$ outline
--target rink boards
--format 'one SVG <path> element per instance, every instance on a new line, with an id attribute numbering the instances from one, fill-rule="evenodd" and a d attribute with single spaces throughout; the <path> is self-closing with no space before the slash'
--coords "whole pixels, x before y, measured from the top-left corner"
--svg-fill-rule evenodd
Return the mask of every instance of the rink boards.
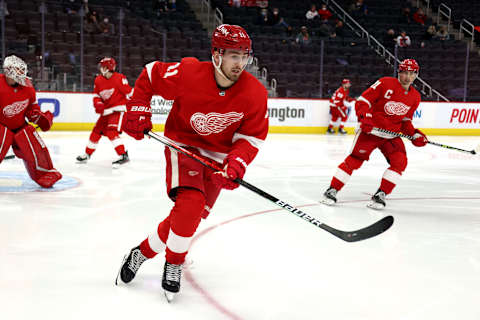
<path id="1" fill-rule="evenodd" d="M 480 102 L 467 103 L 461 102 L 422 102 L 415 113 L 413 121 L 416 127 L 421 128 L 426 134 L 445 135 L 480 135 Z M 329 121 L 329 102 L 325 99 L 303 99 L 269 98 L 268 103 L 268 110 L 270 122 L 270 132 L 281 133 L 324 133 Z M 92 100 L 94 95 L 87 93 L 43 92 L 37 92 L 38 102 L 43 111 L 50 110 L 54 115 L 54 124 L 52 130 L 91 130 L 98 116 L 94 111 Z M 172 105 L 172 101 L 167 101 L 160 97 L 154 96 L 151 102 L 153 113 L 152 121 L 156 130 L 163 130 L 164 124 Z M 346 125 L 347 131 L 352 134 L 357 124 L 357 120 L 351 106 L 348 110 L 349 115 Z"/>

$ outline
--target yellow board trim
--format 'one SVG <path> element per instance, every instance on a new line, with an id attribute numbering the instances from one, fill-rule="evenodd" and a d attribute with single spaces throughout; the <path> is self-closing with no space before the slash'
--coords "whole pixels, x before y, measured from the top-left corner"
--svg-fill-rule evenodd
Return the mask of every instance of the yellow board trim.
<path id="1" fill-rule="evenodd" d="M 93 128 L 95 124 L 93 123 L 54 123 L 52 126 L 51 130 L 58 131 L 91 131 Z M 153 126 L 153 130 L 156 131 L 163 131 L 164 129 L 164 125 L 162 124 L 154 124 Z"/>
<path id="2" fill-rule="evenodd" d="M 306 127 L 284 126 L 269 126 L 269 133 L 279 133 L 302 134 L 325 134 L 327 127 Z M 427 135 L 435 135 L 476 136 L 480 136 L 480 129 L 455 129 L 433 128 L 420 128 Z M 94 123 L 54 123 L 51 130 L 64 131 L 90 131 L 94 128 Z M 164 131 L 164 125 L 162 124 L 153 124 L 153 131 Z M 348 134 L 354 134 L 354 128 L 350 127 L 345 128 Z M 336 132 L 337 128 L 335 128 Z"/>

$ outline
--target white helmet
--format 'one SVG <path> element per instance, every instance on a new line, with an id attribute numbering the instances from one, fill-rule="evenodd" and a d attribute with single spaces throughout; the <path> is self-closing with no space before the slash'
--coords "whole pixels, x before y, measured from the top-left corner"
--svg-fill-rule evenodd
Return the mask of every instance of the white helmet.
<path id="1" fill-rule="evenodd" d="M 27 75 L 27 66 L 25 62 L 20 58 L 14 55 L 9 55 L 11 56 L 6 57 L 3 64 L 3 68 L 5 76 L 12 79 L 21 85 L 26 86 L 26 79 L 31 79 Z"/>

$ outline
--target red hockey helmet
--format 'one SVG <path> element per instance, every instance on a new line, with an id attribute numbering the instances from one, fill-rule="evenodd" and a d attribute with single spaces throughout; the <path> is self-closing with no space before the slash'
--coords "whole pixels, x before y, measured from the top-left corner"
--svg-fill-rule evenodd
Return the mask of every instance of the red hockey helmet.
<path id="1" fill-rule="evenodd" d="M 99 66 L 101 68 L 105 68 L 110 71 L 112 72 L 114 71 L 116 67 L 116 63 L 115 59 L 114 59 L 110 57 L 105 57 L 100 61 Z"/>
<path id="2" fill-rule="evenodd" d="M 413 71 L 417 73 L 419 72 L 419 66 L 415 59 L 406 59 L 402 61 L 399 66 L 398 69 L 399 72 L 404 71 Z"/>
<path id="3" fill-rule="evenodd" d="M 211 51 L 213 56 L 215 51 L 219 50 L 220 54 L 224 52 L 222 50 L 228 49 L 232 49 L 242 51 L 250 55 L 252 54 L 252 43 L 250 38 L 245 29 L 237 25 L 222 24 L 215 29 L 212 36 L 212 40 Z"/>
<path id="4" fill-rule="evenodd" d="M 343 84 L 341 85 L 347 84 L 351 84 L 351 81 L 348 79 L 343 79 L 341 83 Z"/>

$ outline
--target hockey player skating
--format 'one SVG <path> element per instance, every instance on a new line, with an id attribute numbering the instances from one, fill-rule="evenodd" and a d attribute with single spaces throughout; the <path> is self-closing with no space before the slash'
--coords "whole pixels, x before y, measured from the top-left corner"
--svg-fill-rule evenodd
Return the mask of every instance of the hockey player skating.
<path id="1" fill-rule="evenodd" d="M 154 62 L 147 64 L 136 82 L 133 97 L 129 102 L 124 131 L 137 139 L 142 139 L 145 133 L 152 129 L 150 100 L 154 94 L 174 101 L 172 109 L 167 119 L 164 133 L 166 137 L 202 157 L 215 161 L 225 169 L 216 173 L 183 154 L 169 148 L 165 148 L 166 166 L 166 179 L 168 195 L 175 203 L 168 216 L 159 224 L 158 228 L 125 257 L 118 277 L 125 283 L 132 281 L 141 264 L 145 261 L 165 251 L 166 260 L 163 273 L 162 286 L 169 301 L 179 292 L 182 269 L 192 238 L 202 218 L 206 218 L 214 204 L 222 188 L 232 190 L 239 186 L 231 180 L 238 178 L 242 178 L 248 165 L 253 161 L 268 132 L 267 101 L 267 91 L 260 82 L 244 70 L 252 58 L 251 41 L 245 30 L 241 26 L 221 25 L 214 30 L 211 48 L 212 62 L 200 62 L 194 58 L 185 58 L 177 63 Z"/>
<path id="2" fill-rule="evenodd" d="M 340 119 L 340 123 L 338 131 L 341 134 L 345 134 L 347 133 L 344 128 L 345 123 L 348 117 L 347 105 L 345 104 L 355 100 L 349 97 L 349 88 L 351 87 L 351 83 L 349 79 L 343 79 L 340 87 L 336 90 L 332 96 L 329 101 L 330 107 L 330 111 L 331 119 L 327 131 L 330 135 L 335 133 L 334 126 L 336 122 Z"/>
<path id="3" fill-rule="evenodd" d="M 115 72 L 116 64 L 115 60 L 110 57 L 105 57 L 99 63 L 99 70 L 101 74 L 95 78 L 93 103 L 95 110 L 100 116 L 95 125 L 90 135 L 84 154 L 80 155 L 76 158 L 79 163 L 84 163 L 88 161 L 96 149 L 99 141 L 102 135 L 107 136 L 113 145 L 116 153 L 121 157 L 112 163 L 113 167 L 115 168 L 129 161 L 129 157 L 125 147 L 120 136 L 122 122 L 127 102 L 133 93 L 127 79 L 123 74 Z"/>
<path id="4" fill-rule="evenodd" d="M 40 108 L 37 103 L 35 90 L 30 80 L 27 76 L 27 65 L 23 60 L 14 55 L 10 55 L 5 58 L 3 65 L 4 74 L 0 74 L 0 164 L 11 146 L 12 146 L 15 156 L 23 160 L 28 173 L 32 180 L 44 188 L 50 188 L 63 177 L 53 166 L 48 149 L 36 130 L 34 126 L 26 122 L 26 119 L 36 125 L 43 131 L 48 131 L 51 127 L 53 119 L 53 114 L 49 111 L 41 112 Z"/>
<path id="5" fill-rule="evenodd" d="M 337 194 L 348 181 L 354 170 L 359 169 L 364 161 L 368 160 L 371 153 L 377 148 L 381 151 L 390 166 L 383 174 L 379 188 L 367 206 L 374 209 L 383 209 L 385 205 L 385 197 L 394 189 L 407 165 L 407 157 L 405 147 L 400 137 L 394 137 L 390 135 L 372 131 L 373 127 L 385 129 L 396 132 L 402 132 L 413 137 L 412 142 L 414 146 L 421 147 L 426 145 L 428 140 L 424 134 L 413 126 L 412 117 L 420 102 L 420 93 L 411 85 L 418 75 L 419 67 L 416 61 L 412 59 L 405 59 L 398 67 L 398 78 L 384 77 L 379 79 L 358 98 L 355 107 L 357 116 L 360 122 L 360 129 L 357 133 L 351 153 L 338 167 L 329 187 L 325 192 L 321 202 L 328 205 L 333 205 L 337 200 Z"/>

